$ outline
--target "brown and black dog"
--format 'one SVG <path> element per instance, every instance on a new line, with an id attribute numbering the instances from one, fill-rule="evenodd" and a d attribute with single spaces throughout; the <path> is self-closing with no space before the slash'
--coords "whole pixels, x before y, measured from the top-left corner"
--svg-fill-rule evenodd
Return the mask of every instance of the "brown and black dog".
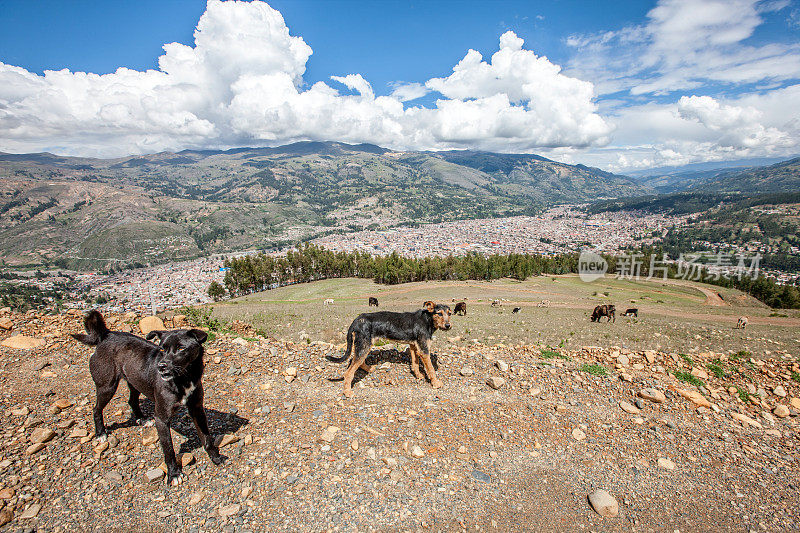
<path id="1" fill-rule="evenodd" d="M 379 338 L 409 344 L 412 372 L 417 379 L 423 379 L 417 360 L 418 355 L 433 388 L 440 388 L 443 384 L 438 378 L 430 358 L 430 347 L 433 334 L 437 329 L 446 331 L 451 328 L 450 319 L 451 315 L 450 306 L 427 301 L 423 309 L 413 312 L 393 312 L 385 311 L 361 314 L 352 323 L 347 332 L 347 349 L 343 357 L 338 359 L 329 357 L 331 361 L 340 363 L 352 357 L 350 364 L 344 374 L 344 395 L 349 398 L 353 396 L 352 383 L 356 370 L 360 368 L 368 372 L 373 368 L 365 362 L 370 352 L 373 340 Z"/>
<path id="2" fill-rule="evenodd" d="M 465 316 L 467 312 L 467 308 L 466 303 L 462 301 L 462 302 L 457 303 L 454 308 L 454 313 L 452 314 Z"/>
<path id="3" fill-rule="evenodd" d="M 76 340 L 96 348 L 89 361 L 90 372 L 96 387 L 97 400 L 94 409 L 95 437 L 101 441 L 107 438 L 102 411 L 113 397 L 122 378 L 127 382 L 130 394 L 129 402 L 132 412 L 131 418 L 140 425 L 145 421 L 139 405 L 139 397 L 142 393 L 154 402 L 155 423 L 167 468 L 167 484 L 178 485 L 185 478 L 176 460 L 168 421 L 181 405 L 186 405 L 188 413 L 193 420 L 201 442 L 213 463 L 219 465 L 223 459 L 210 435 L 203 400 L 202 374 L 204 369 L 202 344 L 208 335 L 199 329 L 163 331 L 153 331 L 147 334 L 147 340 L 132 334 L 108 330 L 101 314 L 93 309 L 83 318 L 87 334 L 72 334 Z M 160 346 L 148 341 L 156 338 L 160 339 Z"/>

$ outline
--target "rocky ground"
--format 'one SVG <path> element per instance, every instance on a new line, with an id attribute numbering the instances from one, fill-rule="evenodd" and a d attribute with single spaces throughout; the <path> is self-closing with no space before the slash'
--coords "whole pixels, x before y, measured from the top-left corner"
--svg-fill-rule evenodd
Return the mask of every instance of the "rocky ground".
<path id="1" fill-rule="evenodd" d="M 344 366 L 326 362 L 325 355 L 342 353 L 342 347 L 308 339 L 300 344 L 257 336 L 244 324 L 233 324 L 234 332 L 218 333 L 206 346 L 206 404 L 213 432 L 219 436 L 227 463 L 216 468 L 204 452 L 184 411 L 173 420 L 175 446 L 182 452 L 188 480 L 179 487 L 165 487 L 159 466 L 163 458 L 152 428 L 130 425 L 126 391 L 121 390 L 105 411 L 112 437 L 101 445 L 92 439 L 91 413 L 94 391 L 87 364 L 91 349 L 67 336 L 82 329 L 80 315 L 5 314 L 0 317 L 0 506 L 0 522 L 10 531 L 278 531 L 452 531 L 471 530 L 670 531 L 780 531 L 800 529 L 799 435 L 800 377 L 797 354 L 777 351 L 757 359 L 746 353 L 628 351 L 609 346 L 567 351 L 532 345 L 489 345 L 440 333 L 433 346 L 444 387 L 436 391 L 410 374 L 407 355 L 388 344 L 374 350 L 374 373 L 360 377 L 353 400 L 344 400 L 338 380 Z M 140 316 L 109 316 L 111 328 L 138 331 Z M 178 316 L 165 327 L 185 324 Z"/>

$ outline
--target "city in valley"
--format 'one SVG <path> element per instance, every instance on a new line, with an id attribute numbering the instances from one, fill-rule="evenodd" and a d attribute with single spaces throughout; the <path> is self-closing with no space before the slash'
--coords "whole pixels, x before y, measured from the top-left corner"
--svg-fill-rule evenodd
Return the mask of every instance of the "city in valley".
<path id="1" fill-rule="evenodd" d="M 589 216 L 577 206 L 559 206 L 548 210 L 539 216 L 523 216 L 489 219 L 475 219 L 378 230 L 335 234 L 315 239 L 310 242 L 334 251 L 358 251 L 376 255 L 386 255 L 394 252 L 407 257 L 445 256 L 449 255 L 526 253 L 545 255 L 579 251 L 584 249 L 613 254 L 629 248 L 651 243 L 655 236 L 662 236 L 671 229 L 685 225 L 688 217 L 630 212 L 603 213 Z M 101 299 L 100 308 L 119 312 L 132 310 L 141 313 L 151 313 L 211 302 L 207 290 L 212 281 L 222 282 L 225 274 L 224 259 L 259 252 L 247 251 L 122 271 L 115 274 L 47 272 L 42 275 L 23 278 L 25 283 L 31 283 L 45 289 L 70 275 L 74 281 L 73 297 L 65 302 L 68 307 L 86 307 Z M 275 255 L 286 254 L 284 249 L 267 253 Z"/>

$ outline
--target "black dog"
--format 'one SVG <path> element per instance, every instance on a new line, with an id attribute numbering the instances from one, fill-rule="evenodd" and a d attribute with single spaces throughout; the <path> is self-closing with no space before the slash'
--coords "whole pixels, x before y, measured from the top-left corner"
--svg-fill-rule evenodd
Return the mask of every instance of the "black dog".
<path id="1" fill-rule="evenodd" d="M 522 310 L 521 309 L 520 307 L 515 307 L 514 309 L 513 307 L 512 313 L 518 313 Z"/>
<path id="2" fill-rule="evenodd" d="M 638 317 L 638 308 L 628 308 L 623 314 L 623 316 L 629 316 Z"/>
<path id="3" fill-rule="evenodd" d="M 139 405 L 140 392 L 154 401 L 155 407 L 155 423 L 167 467 L 167 484 L 179 485 L 185 478 L 176 460 L 168 421 L 183 403 L 194 423 L 202 444 L 214 464 L 221 464 L 223 459 L 210 435 L 203 403 L 202 373 L 204 369 L 202 345 L 208 334 L 198 329 L 149 332 L 146 340 L 132 334 L 108 330 L 101 314 L 94 309 L 85 316 L 84 323 L 87 334 L 72 334 L 76 340 L 97 348 L 89 360 L 90 371 L 96 387 L 97 401 L 93 411 L 96 438 L 101 441 L 107 438 L 103 417 L 103 409 L 113 397 L 122 378 L 126 380 L 130 393 L 129 404 L 132 411 L 132 419 L 141 424 L 145 421 Z M 160 340 L 160 346 L 147 341 L 155 338 Z"/>
<path id="4" fill-rule="evenodd" d="M 369 297 L 368 301 L 368 305 L 377 307 L 379 306 L 378 299 L 375 297 Z"/>
<path id="5" fill-rule="evenodd" d="M 454 314 L 459 315 L 465 316 L 467 313 L 467 308 L 466 303 L 462 301 L 456 304 L 454 310 Z"/>
<path id="6" fill-rule="evenodd" d="M 344 376 L 344 395 L 348 398 L 352 397 L 352 381 L 358 367 L 369 373 L 373 368 L 365 363 L 370 351 L 373 339 L 379 338 L 408 343 L 411 360 L 411 370 L 417 379 L 422 379 L 417 360 L 418 355 L 422 362 L 431 384 L 435 388 L 440 388 L 443 384 L 437 377 L 430 358 L 430 346 L 435 329 L 447 330 L 451 329 L 450 320 L 451 312 L 449 306 L 428 301 L 424 303 L 424 308 L 415 312 L 384 312 L 365 313 L 358 316 L 349 327 L 347 335 L 347 350 L 342 358 L 328 357 L 331 361 L 340 363 L 353 356 Z"/>

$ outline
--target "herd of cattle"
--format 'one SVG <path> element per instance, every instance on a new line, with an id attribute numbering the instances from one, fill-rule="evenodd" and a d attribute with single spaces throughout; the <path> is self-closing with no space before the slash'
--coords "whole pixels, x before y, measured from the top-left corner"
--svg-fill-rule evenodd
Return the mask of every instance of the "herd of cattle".
<path id="1" fill-rule="evenodd" d="M 601 318 L 606 317 L 608 322 L 615 322 L 616 318 L 616 307 L 612 304 L 602 304 L 595 307 L 590 316 L 591 322 L 599 322 Z M 467 312 L 466 302 L 462 301 L 455 304 L 453 314 L 457 315 L 466 316 Z M 627 308 L 621 316 L 634 318 L 638 318 L 638 308 Z M 748 324 L 748 317 L 742 316 L 738 318 L 736 329 L 745 329 Z M 368 305 L 378 307 L 379 303 L 377 297 L 368 297 Z M 550 300 L 545 299 L 537 303 L 537 307 L 544 307 L 549 308 L 551 304 Z M 491 307 L 498 307 L 502 306 L 505 299 L 494 299 L 491 303 Z M 326 299 L 323 304 L 326 306 L 335 304 L 333 299 Z M 511 312 L 515 314 L 521 312 L 522 307 L 514 307 Z M 455 302 L 455 298 L 451 301 Z"/>

